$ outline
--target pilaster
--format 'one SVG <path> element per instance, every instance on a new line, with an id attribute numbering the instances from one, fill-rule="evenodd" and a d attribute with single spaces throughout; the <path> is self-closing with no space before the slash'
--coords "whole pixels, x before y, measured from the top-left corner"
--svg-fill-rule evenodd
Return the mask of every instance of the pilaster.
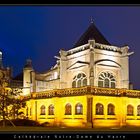
<path id="1" fill-rule="evenodd" d="M 61 119 L 62 121 L 61 115 L 62 117 L 61 107 L 61 103 L 59 97 L 55 97 L 54 99 L 55 107 L 54 111 L 56 112 L 54 112 L 55 118 L 54 116 L 55 120 L 54 118 L 54 123 L 56 126 L 60 126 L 61 124 Z"/>
<path id="2" fill-rule="evenodd" d="M 67 74 L 66 76 L 67 72 L 67 52 L 63 50 L 60 50 L 59 54 L 60 52 L 60 88 L 66 88 L 67 86 L 67 80 L 66 78 Z"/>
<path id="3" fill-rule="evenodd" d="M 87 122 L 86 127 L 90 128 L 94 127 L 93 126 L 92 118 L 93 120 L 92 116 L 93 117 L 92 113 L 93 107 L 93 97 L 91 96 L 87 96 Z"/>
<path id="4" fill-rule="evenodd" d="M 90 60 L 89 71 L 89 85 L 93 86 L 94 84 L 94 52 L 95 40 L 89 40 L 90 48 L 90 53 L 89 51 L 90 56 Z"/>

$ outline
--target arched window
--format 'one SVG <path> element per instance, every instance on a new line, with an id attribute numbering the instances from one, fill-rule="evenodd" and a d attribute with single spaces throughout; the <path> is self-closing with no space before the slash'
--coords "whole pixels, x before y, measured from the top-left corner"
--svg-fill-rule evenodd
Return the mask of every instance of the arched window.
<path id="1" fill-rule="evenodd" d="M 40 108 L 40 115 L 45 115 L 46 113 L 46 108 L 43 104 Z"/>
<path id="2" fill-rule="evenodd" d="M 76 86 L 76 81 L 73 81 L 72 83 L 72 87 L 75 88 Z"/>
<path id="3" fill-rule="evenodd" d="M 51 104 L 48 108 L 48 115 L 54 115 L 54 106 Z"/>
<path id="4" fill-rule="evenodd" d="M 111 88 L 115 88 L 116 84 L 116 81 L 112 73 L 107 72 L 103 72 L 99 75 L 98 82 L 98 86 L 101 87 Z"/>
<path id="5" fill-rule="evenodd" d="M 137 108 L 137 115 L 140 116 L 140 105 L 138 105 Z"/>
<path id="6" fill-rule="evenodd" d="M 83 107 L 81 103 L 77 103 L 79 104 L 76 104 L 75 109 L 75 114 L 78 115 L 82 115 L 83 113 Z"/>
<path id="7" fill-rule="evenodd" d="M 80 78 L 77 82 L 77 87 L 81 87 L 81 81 Z"/>
<path id="8" fill-rule="evenodd" d="M 104 108 L 102 104 L 101 103 L 97 103 L 96 106 L 96 115 L 103 115 L 104 113 Z"/>
<path id="9" fill-rule="evenodd" d="M 133 114 L 133 112 L 134 110 L 132 105 L 128 105 L 127 108 L 127 114 L 128 116 L 132 116 Z"/>
<path id="10" fill-rule="evenodd" d="M 73 78 L 72 86 L 73 88 L 77 87 L 86 86 L 87 84 L 87 78 L 85 74 L 84 73 L 80 73 Z"/>
<path id="11" fill-rule="evenodd" d="M 108 115 L 115 115 L 115 106 L 112 104 L 108 104 Z"/>
<path id="12" fill-rule="evenodd" d="M 65 105 L 65 115 L 71 115 L 72 113 L 72 108 L 71 103 L 70 105 L 69 103 Z"/>

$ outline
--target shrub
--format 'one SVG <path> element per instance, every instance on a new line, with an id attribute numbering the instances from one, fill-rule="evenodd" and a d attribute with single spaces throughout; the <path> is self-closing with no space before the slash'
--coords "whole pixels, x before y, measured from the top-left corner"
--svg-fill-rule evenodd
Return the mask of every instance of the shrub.
<path id="1" fill-rule="evenodd" d="M 49 126 L 50 123 L 49 122 L 46 122 L 39 124 L 44 127 L 47 126 Z"/>
<path id="2" fill-rule="evenodd" d="M 41 126 L 39 122 L 33 120 L 23 119 L 14 119 L 16 120 L 11 120 L 14 124 L 16 126 Z M 12 126 L 12 125 L 9 120 L 6 120 L 5 123 L 6 126 Z M 0 126 L 4 125 L 3 124 L 3 120 L 0 121 Z"/>

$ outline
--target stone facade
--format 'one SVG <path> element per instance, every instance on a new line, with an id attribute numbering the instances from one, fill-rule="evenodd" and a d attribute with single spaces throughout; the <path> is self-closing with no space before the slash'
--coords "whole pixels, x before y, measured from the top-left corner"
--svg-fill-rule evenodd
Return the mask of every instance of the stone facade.
<path id="1" fill-rule="evenodd" d="M 75 88 L 44 91 L 37 94 L 32 92 L 32 96 L 27 98 L 27 106 L 24 111 L 26 116 L 30 119 L 38 121 L 41 123 L 45 123 L 50 126 L 81 127 L 111 127 L 134 126 L 140 126 L 140 91 L 132 90 L 121 89 L 99 88 L 91 86 L 84 86 L 86 87 Z M 66 108 L 68 104 L 71 108 Z M 54 106 L 51 111 L 50 106 Z M 54 113 L 49 113 L 52 111 Z"/>
<path id="2" fill-rule="evenodd" d="M 102 35 L 97 29 L 93 23 L 92 23 L 73 48 L 69 50 L 59 50 L 59 56 L 55 56 L 56 60 L 56 65 L 52 67 L 49 71 L 42 73 L 37 73 L 33 68 L 30 60 L 28 60 L 23 70 L 23 86 L 24 90 L 23 95 L 27 100 L 27 106 L 25 109 L 25 115 L 30 119 L 38 121 L 42 123 L 48 122 L 48 125 L 59 126 L 82 127 L 101 127 L 105 126 L 109 127 L 116 126 L 135 125 L 140 126 L 140 103 L 140 91 L 132 90 L 129 89 L 129 56 L 134 52 L 129 52 L 129 48 L 127 45 L 122 47 L 115 46 L 110 44 Z"/>
<path id="3" fill-rule="evenodd" d="M 79 73 L 83 73 L 86 77 L 85 85 L 99 86 L 99 78 L 101 74 L 105 74 L 106 75 L 101 78 L 105 78 L 101 80 L 109 79 L 109 83 L 110 84 L 105 86 L 103 81 L 103 87 L 111 87 L 111 83 L 109 75 L 113 76 L 114 78 L 114 84 L 116 84 L 112 87 L 119 88 L 124 88 L 129 89 L 129 57 L 132 53 L 129 52 L 129 47 L 127 46 L 120 47 L 102 44 L 98 43 L 97 44 L 95 40 L 89 40 L 87 44 L 74 48 L 71 49 L 67 51 L 63 50 L 60 50 L 59 54 L 61 55 L 57 56 L 56 55 L 57 60 L 57 64 L 48 71 L 44 73 L 39 73 L 35 72 L 31 65 L 27 66 L 23 69 L 24 77 L 24 88 L 25 92 L 23 93 L 26 95 L 31 93 L 29 92 L 36 92 L 54 89 L 56 89 L 71 88 L 74 80 L 74 77 L 78 75 Z M 76 80 L 76 87 L 80 87 L 80 84 L 79 86 Z M 82 81 L 81 84 L 83 85 Z"/>

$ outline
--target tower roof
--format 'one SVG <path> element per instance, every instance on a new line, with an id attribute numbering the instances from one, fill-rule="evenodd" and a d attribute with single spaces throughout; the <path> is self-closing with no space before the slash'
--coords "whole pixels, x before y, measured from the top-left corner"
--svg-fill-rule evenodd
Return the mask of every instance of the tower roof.
<path id="1" fill-rule="evenodd" d="M 95 41 L 95 42 L 108 45 L 111 45 L 105 38 L 97 28 L 93 22 L 91 22 L 90 26 L 88 28 L 76 43 L 74 46 L 75 47 L 81 46 L 82 45 L 87 44 L 89 39 L 94 39 Z"/>
<path id="2" fill-rule="evenodd" d="M 32 60 L 31 59 L 27 59 L 26 62 L 26 63 L 24 67 L 25 68 L 32 68 Z"/>

